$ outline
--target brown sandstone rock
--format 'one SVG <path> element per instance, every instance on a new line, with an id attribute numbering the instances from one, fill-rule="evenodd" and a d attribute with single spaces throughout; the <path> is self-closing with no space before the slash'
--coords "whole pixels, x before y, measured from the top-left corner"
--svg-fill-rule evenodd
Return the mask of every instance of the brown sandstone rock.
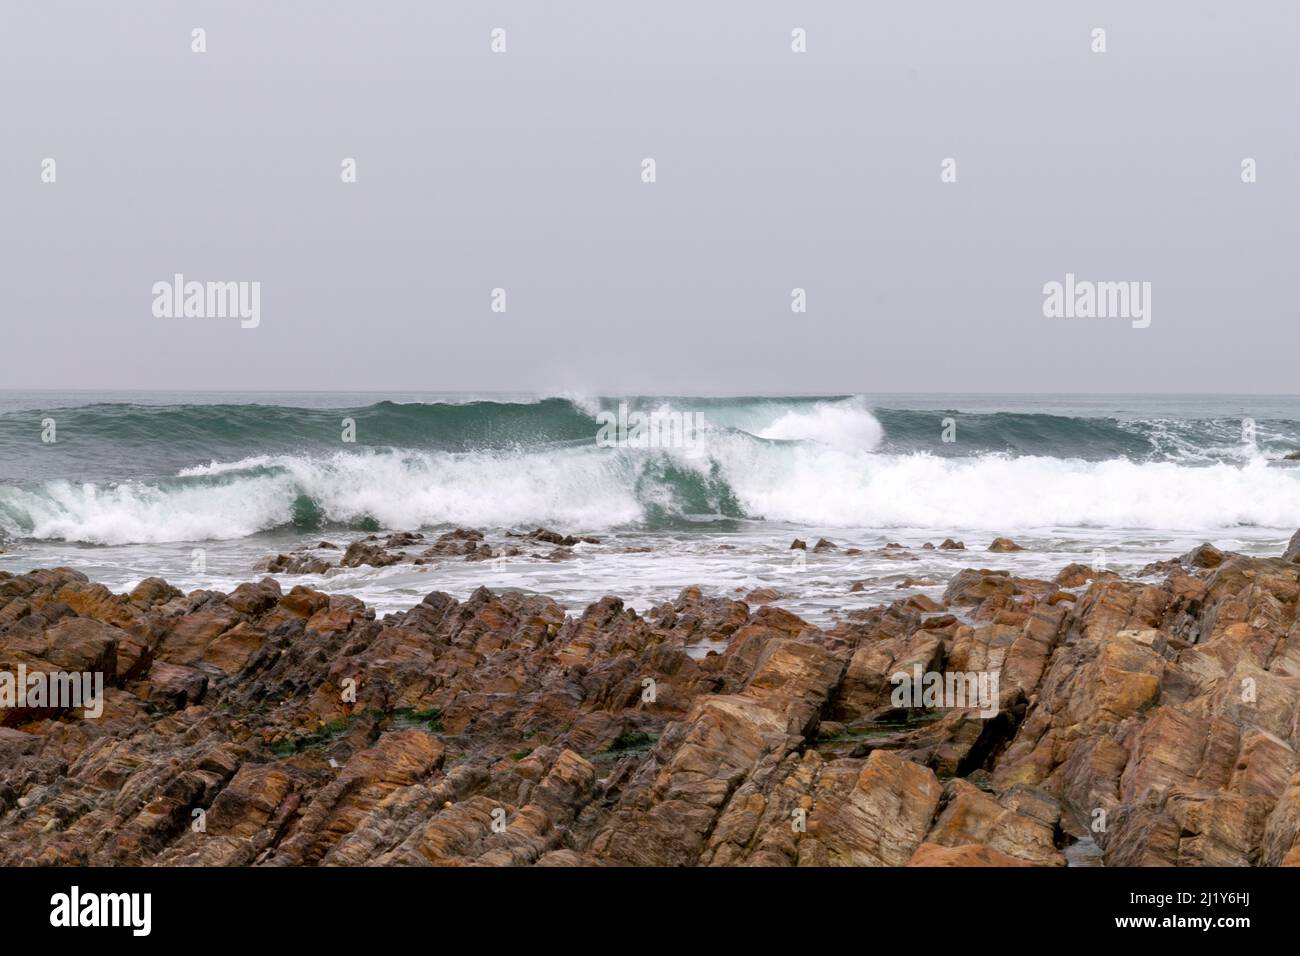
<path id="1" fill-rule="evenodd" d="M 916 851 L 906 865 L 910 867 L 1018 867 L 1033 866 L 1034 864 L 999 852 L 981 844 L 969 844 L 953 847 L 924 842 Z"/>
<path id="2" fill-rule="evenodd" d="M 155 578 L 120 596 L 66 569 L 0 576 L 0 667 L 101 669 L 107 679 L 101 718 L 70 712 L 8 714 L 0 736 L 0 863 L 228 865 L 593 865 L 624 863 L 691 865 L 1061 865 L 1058 841 L 1092 835 L 1110 865 L 1279 865 L 1300 863 L 1300 621 L 1300 567 L 1291 561 L 1227 555 L 1211 567 L 1205 552 L 1151 580 L 1094 579 L 1070 602 L 1054 583 L 967 568 L 952 578 L 941 606 L 917 595 L 883 607 L 856 609 L 824 631 L 779 608 L 705 596 L 697 587 L 641 616 L 612 596 L 570 615 L 545 596 L 479 591 L 463 602 L 435 592 L 407 611 L 379 619 L 356 599 L 262 581 L 184 596 Z M 998 673 L 1001 693 L 995 717 L 946 708 L 915 718 L 892 707 L 889 674 L 918 663 L 923 670 Z M 476 554 L 481 543 L 467 531 L 447 545 Z M 395 536 L 367 547 L 420 547 L 415 537 Z M 717 651 L 703 660 L 686 652 L 700 644 Z M 196 810 L 206 813 L 206 831 L 192 829 Z"/>
<path id="3" fill-rule="evenodd" d="M 1282 555 L 1283 560 L 1295 563 L 1300 557 L 1300 529 L 1290 539 L 1287 546 Z"/>

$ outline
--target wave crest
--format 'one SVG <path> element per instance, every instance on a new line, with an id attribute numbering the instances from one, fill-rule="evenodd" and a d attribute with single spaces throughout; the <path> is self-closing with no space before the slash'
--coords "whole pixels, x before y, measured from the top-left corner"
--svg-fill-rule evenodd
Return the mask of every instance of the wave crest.
<path id="1" fill-rule="evenodd" d="M 524 452 L 441 453 L 386 451 L 339 452 L 326 456 L 262 456 L 189 468 L 177 478 L 100 484 L 54 481 L 24 486 L 0 486 L 0 528 L 6 536 L 114 544 L 236 538 L 309 520 L 348 525 L 365 523 L 398 530 L 450 523 L 502 528 L 537 523 L 590 531 L 704 517 L 739 517 L 829 527 L 927 527 L 1000 531 L 1048 527 L 1116 527 L 1197 530 L 1247 525 L 1290 528 L 1300 524 L 1300 484 L 1297 469 L 1274 467 L 1260 461 L 1192 467 L 1117 459 L 1100 462 L 996 455 L 949 459 L 924 453 L 883 454 L 816 441 L 764 441 L 734 430 L 711 431 L 703 451 L 604 449 L 587 446 Z"/>

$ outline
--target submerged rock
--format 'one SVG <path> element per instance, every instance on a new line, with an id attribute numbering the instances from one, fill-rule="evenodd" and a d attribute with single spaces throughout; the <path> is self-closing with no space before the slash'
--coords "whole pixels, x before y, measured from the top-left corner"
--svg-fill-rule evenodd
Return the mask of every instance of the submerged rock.
<path id="1" fill-rule="evenodd" d="M 341 567 L 351 568 L 366 565 L 378 568 L 390 566 L 399 563 L 403 556 L 390 552 L 384 545 L 362 540 L 349 545 L 339 563 Z"/>
<path id="2" fill-rule="evenodd" d="M 993 540 L 988 547 L 987 551 L 994 552 L 1004 553 L 1020 551 L 1024 549 L 1012 540 L 1005 537 L 998 537 Z"/>
<path id="3" fill-rule="evenodd" d="M 576 537 L 569 535 L 563 535 L 548 529 L 538 528 L 524 536 L 529 539 L 549 544 L 566 547 L 572 547 L 580 543 L 591 544 L 601 544 L 601 539 L 589 536 Z"/>
<path id="4" fill-rule="evenodd" d="M 279 554 L 270 556 L 257 563 L 254 567 L 254 571 L 282 574 L 323 574 L 333 566 L 332 562 L 307 553 L 295 553 L 293 554 Z"/>

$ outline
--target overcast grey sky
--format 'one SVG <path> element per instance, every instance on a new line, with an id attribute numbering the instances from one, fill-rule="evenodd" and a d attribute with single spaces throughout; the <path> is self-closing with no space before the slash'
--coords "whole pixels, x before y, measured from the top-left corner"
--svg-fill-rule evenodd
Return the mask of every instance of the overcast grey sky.
<path id="1" fill-rule="evenodd" d="M 1040 0 L 905 3 L 658 0 L 652 3 L 447 0 L 144 2 L 0 1 L 0 388 L 575 389 L 592 392 L 1115 391 L 1293 391 L 1300 338 L 1295 280 L 1300 264 L 1300 5 L 1291 0 L 1045 3 Z M 1153 322 L 1044 318 L 1042 286 L 1070 271 L 1085 279 L 1151 281 Z M 188 279 L 260 281 L 262 321 L 154 318 L 151 285 L 180 272 Z M 791 313 L 792 288 L 807 289 L 808 313 Z M 492 288 L 507 289 L 507 313 L 489 310 Z M 341 182 L 342 158 L 356 157 L 358 182 Z M 957 183 L 939 181 L 943 158 L 957 160 Z M 1241 182 L 1242 158 L 1257 160 L 1258 182 Z M 641 182 L 642 158 L 656 159 L 657 183 Z M 490 52 L 494 27 L 506 29 L 507 53 Z M 807 53 L 791 52 L 793 28 L 807 30 Z M 206 29 L 207 53 L 191 52 L 193 28 Z M 57 182 L 40 182 L 44 158 L 56 159 Z M 1106 29 L 1106 53 L 1091 52 L 1093 28 Z"/>

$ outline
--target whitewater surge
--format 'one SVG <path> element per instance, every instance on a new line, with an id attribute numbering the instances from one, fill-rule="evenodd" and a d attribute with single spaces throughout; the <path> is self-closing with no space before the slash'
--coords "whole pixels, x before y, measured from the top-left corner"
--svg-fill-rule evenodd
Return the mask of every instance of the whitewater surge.
<path id="1" fill-rule="evenodd" d="M 1254 525 L 1286 528 L 1300 519 L 1300 484 L 1294 471 L 1271 468 L 1261 460 L 1241 466 L 1218 464 L 1193 469 L 1169 463 L 1136 463 L 1121 459 L 1101 462 L 992 455 L 969 458 L 942 458 L 922 453 L 907 455 L 854 455 L 831 449 L 796 448 L 781 456 L 760 448 L 724 470 L 745 513 L 771 520 L 839 527 L 959 527 L 994 531 L 1050 527 L 1145 527 L 1187 531 Z"/>
<path id="2" fill-rule="evenodd" d="M 492 405 L 492 414 L 511 420 L 547 411 L 553 440 L 466 451 L 461 438 L 454 449 L 386 447 L 248 455 L 180 468 L 172 477 L 104 482 L 32 481 L 0 484 L 0 531 L 7 537 L 107 545 L 235 539 L 286 526 L 304 530 L 326 525 L 404 529 L 452 524 L 497 528 L 541 524 L 590 531 L 725 517 L 828 527 L 917 527 L 983 529 L 999 533 L 1050 527 L 1204 530 L 1243 526 L 1292 527 L 1300 522 L 1300 483 L 1295 469 L 1272 466 L 1258 452 L 1192 466 L 1176 460 L 1144 460 L 1118 455 L 1100 459 L 984 451 L 964 456 L 898 448 L 898 440 L 860 397 L 833 400 L 701 400 L 696 404 L 709 423 L 699 448 L 683 449 L 597 448 L 582 423 L 600 410 L 595 400 L 549 408 Z M 1057 416 L 988 416 L 975 422 L 975 429 L 1000 429 L 1021 443 L 1064 430 L 1072 420 Z M 1133 427 L 1113 428 L 1100 419 L 1074 427 L 1081 443 L 1132 441 Z M 421 406 L 391 406 L 387 428 L 429 429 Z M 457 435 L 475 433 L 474 408 L 454 409 Z M 906 427 L 937 430 L 938 412 L 905 422 Z M 1204 435 L 1222 445 L 1229 428 L 1221 423 Z M 1201 452 L 1178 449 L 1183 461 Z"/>
<path id="3" fill-rule="evenodd" d="M 166 485 L 133 481 L 108 487 L 52 481 L 35 490 L 0 488 L 0 527 L 10 536 L 104 544 L 150 543 L 237 538 L 286 526 L 303 525 L 303 513 L 330 524 L 356 525 L 364 522 L 386 528 L 413 528 L 447 523 L 499 526 L 535 522 L 601 529 L 637 521 L 643 512 L 618 460 L 562 450 L 548 455 L 448 454 L 377 452 L 336 453 L 327 457 L 262 456 L 244 461 L 192 467 Z"/>

